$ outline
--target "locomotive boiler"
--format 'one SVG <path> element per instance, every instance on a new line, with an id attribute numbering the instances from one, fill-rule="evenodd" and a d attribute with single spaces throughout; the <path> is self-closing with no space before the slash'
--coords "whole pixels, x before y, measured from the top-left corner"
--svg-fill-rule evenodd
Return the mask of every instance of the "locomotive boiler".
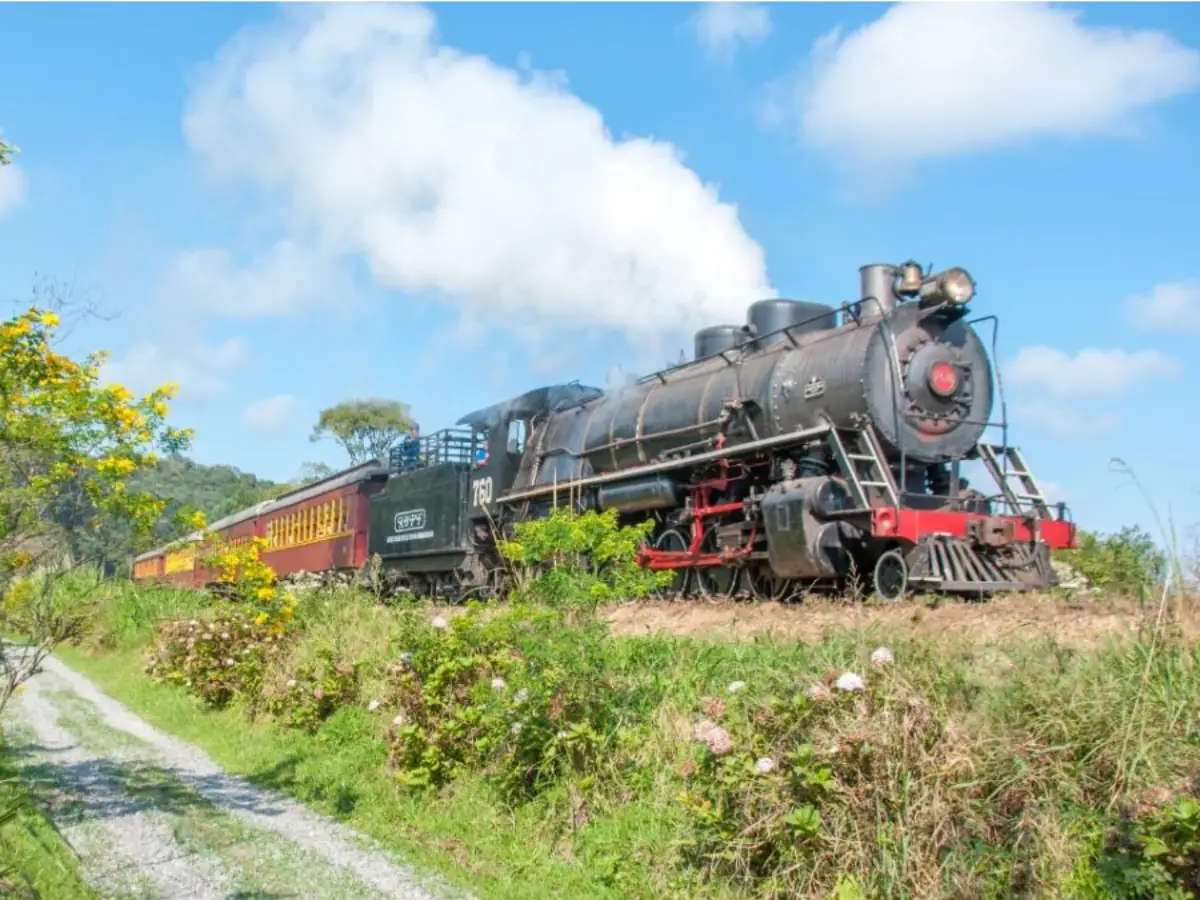
<path id="1" fill-rule="evenodd" d="M 894 267 L 877 265 L 862 269 L 862 299 L 839 326 L 833 307 L 788 300 L 764 300 L 750 306 L 746 325 L 709 327 L 696 334 L 696 361 L 653 376 L 626 390 L 549 416 L 536 447 L 540 460 L 533 484 L 545 484 L 634 468 L 666 455 L 712 445 L 720 436 L 726 445 L 780 436 L 824 425 L 848 429 L 871 421 L 889 452 L 919 467 L 932 468 L 963 457 L 977 445 L 992 412 L 993 380 L 988 354 L 974 330 L 963 321 L 963 309 L 975 290 L 968 273 L 958 268 L 934 278 L 902 280 Z M 901 304 L 898 290 L 918 295 L 917 302 Z"/>

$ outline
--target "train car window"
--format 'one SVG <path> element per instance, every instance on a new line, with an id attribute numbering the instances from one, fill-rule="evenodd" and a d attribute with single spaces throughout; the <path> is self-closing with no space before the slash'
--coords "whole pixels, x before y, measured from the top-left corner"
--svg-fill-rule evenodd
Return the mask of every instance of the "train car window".
<path id="1" fill-rule="evenodd" d="M 510 421 L 508 431 L 507 450 L 509 454 L 519 455 L 524 453 L 526 432 L 526 424 L 524 420 L 515 419 Z"/>

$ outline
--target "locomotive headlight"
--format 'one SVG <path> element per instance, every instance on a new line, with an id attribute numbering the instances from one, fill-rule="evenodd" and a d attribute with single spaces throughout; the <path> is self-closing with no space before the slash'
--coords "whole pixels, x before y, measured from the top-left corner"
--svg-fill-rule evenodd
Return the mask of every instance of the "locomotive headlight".
<path id="1" fill-rule="evenodd" d="M 975 284 L 971 276 L 965 269 L 954 267 L 936 275 L 928 277 L 921 285 L 920 294 L 920 302 L 923 307 L 935 306 L 945 303 L 964 305 L 973 298 L 975 291 Z"/>
<path id="2" fill-rule="evenodd" d="M 950 302 L 960 305 L 964 305 L 972 299 L 975 289 L 974 281 L 966 270 L 959 268 L 953 268 L 946 271 L 940 279 L 942 291 Z"/>

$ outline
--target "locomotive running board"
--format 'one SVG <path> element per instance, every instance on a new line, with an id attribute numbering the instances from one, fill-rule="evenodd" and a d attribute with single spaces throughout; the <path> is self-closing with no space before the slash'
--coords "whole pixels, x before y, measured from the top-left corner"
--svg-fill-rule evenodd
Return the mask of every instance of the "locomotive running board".
<path id="1" fill-rule="evenodd" d="M 808 441 L 824 436 L 831 430 L 827 424 L 725 447 L 720 449 L 585 478 L 539 486 L 499 497 L 496 503 L 509 503 L 576 491 L 581 488 L 591 487 L 724 459 L 731 457 Z"/>

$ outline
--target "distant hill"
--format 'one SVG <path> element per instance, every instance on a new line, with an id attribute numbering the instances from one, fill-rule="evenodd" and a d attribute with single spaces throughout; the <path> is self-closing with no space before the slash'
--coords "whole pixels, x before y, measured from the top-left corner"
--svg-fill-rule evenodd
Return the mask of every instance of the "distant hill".
<path id="1" fill-rule="evenodd" d="M 289 483 L 276 483 L 225 465 L 205 466 L 181 455 L 163 459 L 152 468 L 133 474 L 128 487 L 169 501 L 149 539 L 135 543 L 132 533 L 125 525 L 109 522 L 98 532 L 86 526 L 96 513 L 79 491 L 67 491 L 49 514 L 62 530 L 62 539 L 74 560 L 107 560 L 123 568 L 137 550 L 168 543 L 188 532 L 177 523 L 176 515 L 181 508 L 199 508 L 210 523 L 242 509 L 275 497 L 296 485 Z"/>
<path id="2" fill-rule="evenodd" d="M 166 540 L 179 536 L 173 527 L 174 516 L 180 507 L 193 507 L 201 509 L 211 522 L 247 507 L 279 495 L 294 485 L 278 484 L 226 465 L 205 466 L 181 455 L 164 459 L 151 469 L 139 473 L 131 479 L 130 488 L 173 500 L 165 511 L 159 530 Z"/>

